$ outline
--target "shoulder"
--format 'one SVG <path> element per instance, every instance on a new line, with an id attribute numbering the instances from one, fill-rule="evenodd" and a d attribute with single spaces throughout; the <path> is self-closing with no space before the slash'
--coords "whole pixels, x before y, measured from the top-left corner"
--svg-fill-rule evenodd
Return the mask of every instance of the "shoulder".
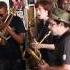
<path id="1" fill-rule="evenodd" d="M 17 16 L 13 16 L 13 20 L 21 20 L 21 18 Z"/>
<path id="2" fill-rule="evenodd" d="M 13 16 L 11 23 L 15 25 L 16 24 L 22 24 L 23 26 L 23 22 L 21 18 L 17 16 Z"/>

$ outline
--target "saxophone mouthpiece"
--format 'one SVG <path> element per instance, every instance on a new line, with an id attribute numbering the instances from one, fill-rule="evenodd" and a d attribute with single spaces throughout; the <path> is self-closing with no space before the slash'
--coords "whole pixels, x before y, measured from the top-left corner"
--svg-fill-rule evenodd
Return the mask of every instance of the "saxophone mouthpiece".
<path id="1" fill-rule="evenodd" d="M 50 36 L 51 32 L 51 31 L 49 31 L 48 33 Z"/>
<path id="2" fill-rule="evenodd" d="M 49 31 L 48 34 L 46 34 L 40 42 L 41 44 L 51 33 L 51 31 Z"/>

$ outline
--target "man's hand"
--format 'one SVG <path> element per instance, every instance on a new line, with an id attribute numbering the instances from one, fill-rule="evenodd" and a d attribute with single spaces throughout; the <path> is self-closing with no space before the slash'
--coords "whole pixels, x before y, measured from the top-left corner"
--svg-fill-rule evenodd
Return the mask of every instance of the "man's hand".
<path id="1" fill-rule="evenodd" d="M 31 43 L 31 47 L 35 49 L 40 49 L 42 47 L 41 43 L 40 45 L 38 41 L 37 43 Z"/>
<path id="2" fill-rule="evenodd" d="M 23 44 L 23 40 L 25 37 L 24 38 L 25 34 L 26 33 L 20 32 L 21 33 L 16 33 L 14 28 L 12 28 L 9 26 L 8 26 L 4 29 L 6 30 L 6 34 L 7 32 L 9 36 L 10 35 L 18 44 Z"/>
<path id="3" fill-rule="evenodd" d="M 6 29 L 7 32 L 9 33 L 14 30 L 9 26 L 7 26 Z"/>
<path id="4" fill-rule="evenodd" d="M 53 50 L 55 50 L 55 48 L 54 44 L 40 44 L 38 41 L 37 43 L 33 43 L 31 44 L 33 48 L 38 49 L 43 48 Z"/>
<path id="5" fill-rule="evenodd" d="M 49 66 L 45 61 L 44 64 L 40 64 L 42 63 L 38 64 L 38 70 L 49 70 Z"/>

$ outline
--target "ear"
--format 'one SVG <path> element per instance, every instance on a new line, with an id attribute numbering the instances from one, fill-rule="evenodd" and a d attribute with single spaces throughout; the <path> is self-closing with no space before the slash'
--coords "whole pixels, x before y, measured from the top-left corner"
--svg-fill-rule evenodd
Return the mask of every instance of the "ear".
<path id="1" fill-rule="evenodd" d="M 10 13 L 8 12 L 10 11 L 6 10 L 6 14 Z"/>

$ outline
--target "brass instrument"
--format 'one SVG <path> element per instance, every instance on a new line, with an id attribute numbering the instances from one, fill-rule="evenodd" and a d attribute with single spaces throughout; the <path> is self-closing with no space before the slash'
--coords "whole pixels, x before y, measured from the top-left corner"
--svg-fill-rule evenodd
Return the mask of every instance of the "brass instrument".
<path id="1" fill-rule="evenodd" d="M 25 57 L 27 62 L 28 61 L 28 63 L 31 70 L 37 70 L 38 64 L 44 64 L 46 62 L 42 59 L 40 51 L 37 48 L 35 49 L 33 47 L 31 47 L 31 43 L 32 43 L 32 41 L 36 43 L 36 40 L 34 38 L 31 37 L 31 35 L 30 35 L 30 31 L 29 31 L 29 34 L 28 34 L 29 38 L 28 39 L 29 39 L 29 47 L 25 49 Z M 38 43 L 38 45 L 41 44 L 45 40 L 46 37 L 48 37 L 51 34 L 51 31 L 48 32 L 49 33 L 44 36 L 44 38 L 40 41 L 40 43 Z M 31 41 L 31 39 L 34 39 Z M 31 37 L 31 38 L 30 37 Z M 37 46 L 36 47 L 37 47 Z"/>
<path id="2" fill-rule="evenodd" d="M 5 20 L 3 22 L 1 18 L 0 19 L 0 44 L 5 45 L 5 40 L 6 40 L 10 37 L 8 36 L 7 38 L 7 33 L 3 30 L 8 26 L 9 26 L 10 23 L 12 19 L 13 15 L 12 14 L 8 14 Z"/>

